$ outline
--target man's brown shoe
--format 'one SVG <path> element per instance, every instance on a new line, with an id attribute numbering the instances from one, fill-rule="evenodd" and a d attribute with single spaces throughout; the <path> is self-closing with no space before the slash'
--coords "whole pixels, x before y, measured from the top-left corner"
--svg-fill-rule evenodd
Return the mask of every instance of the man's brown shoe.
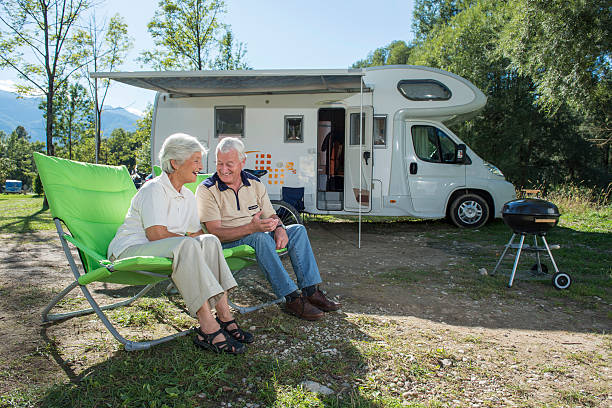
<path id="1" fill-rule="evenodd" d="M 307 320 L 317 320 L 322 318 L 324 314 L 321 310 L 314 306 L 308 301 L 306 297 L 301 296 L 294 299 L 290 302 L 286 302 L 285 308 L 288 312 L 300 318 Z"/>
<path id="2" fill-rule="evenodd" d="M 306 297 L 311 304 L 315 306 L 319 309 L 325 312 L 336 311 L 340 309 L 341 305 L 340 303 L 337 303 L 330 300 L 318 289 L 312 295 Z"/>

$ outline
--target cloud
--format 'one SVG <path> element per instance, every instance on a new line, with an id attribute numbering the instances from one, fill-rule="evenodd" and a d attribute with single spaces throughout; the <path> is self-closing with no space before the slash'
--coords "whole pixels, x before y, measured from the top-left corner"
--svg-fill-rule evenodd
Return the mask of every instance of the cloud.
<path id="1" fill-rule="evenodd" d="M 0 90 L 13 93 L 18 93 L 17 88 L 17 83 L 12 80 L 8 80 L 0 80 Z M 21 94 L 20 97 L 27 97 L 25 98 L 34 97 L 40 97 L 45 95 L 38 88 L 34 88 L 27 94 Z"/>
<path id="2" fill-rule="evenodd" d="M 13 92 L 13 93 L 17 91 L 15 82 L 11 80 L 0 80 L 0 90 L 8 92 Z"/>
<path id="3" fill-rule="evenodd" d="M 129 107 L 127 107 L 124 109 L 131 113 L 140 117 L 144 117 L 144 112 L 140 110 L 133 108 Z"/>

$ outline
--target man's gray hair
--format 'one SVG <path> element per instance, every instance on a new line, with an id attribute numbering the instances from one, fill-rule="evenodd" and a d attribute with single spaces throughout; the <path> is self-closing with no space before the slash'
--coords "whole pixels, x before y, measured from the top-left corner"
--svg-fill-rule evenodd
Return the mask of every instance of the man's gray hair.
<path id="1" fill-rule="evenodd" d="M 164 142 L 159 153 L 160 164 L 163 171 L 169 174 L 173 173 L 175 169 L 172 167 L 171 160 L 175 160 L 180 167 L 190 156 L 199 151 L 203 155 L 207 153 L 207 151 L 195 137 L 182 133 L 175 133 L 168 137 Z"/>
<path id="2" fill-rule="evenodd" d="M 227 153 L 233 150 L 237 151 L 240 160 L 246 159 L 245 147 L 243 142 L 239 138 L 231 137 L 226 137 L 221 139 L 218 144 L 216 148 L 216 155 L 220 152 Z"/>

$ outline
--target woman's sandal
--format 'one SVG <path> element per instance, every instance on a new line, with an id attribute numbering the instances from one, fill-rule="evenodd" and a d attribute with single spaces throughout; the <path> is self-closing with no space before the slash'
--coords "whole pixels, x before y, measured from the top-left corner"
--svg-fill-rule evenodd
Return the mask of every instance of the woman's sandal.
<path id="1" fill-rule="evenodd" d="M 245 352 L 247 348 L 245 345 L 228 336 L 228 334 L 222 329 L 210 334 L 204 334 L 200 328 L 194 328 L 196 335 L 193 339 L 194 344 L 198 347 L 216 352 L 217 353 L 227 353 L 237 355 Z M 214 338 L 221 333 L 225 339 L 224 340 L 213 342 Z M 199 334 L 203 339 L 198 338 Z"/>
<path id="2" fill-rule="evenodd" d="M 254 341 L 254 336 L 250 333 L 243 330 L 239 327 L 235 320 L 231 320 L 226 322 L 221 321 L 218 316 L 216 319 L 222 329 L 232 336 L 233 339 L 242 343 L 249 344 Z M 235 324 L 236 328 L 231 330 L 227 328 L 230 324 Z"/>

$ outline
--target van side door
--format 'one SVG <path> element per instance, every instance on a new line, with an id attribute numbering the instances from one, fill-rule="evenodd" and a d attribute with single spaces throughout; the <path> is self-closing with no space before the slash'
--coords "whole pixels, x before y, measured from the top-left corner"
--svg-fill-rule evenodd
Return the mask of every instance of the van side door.
<path id="1" fill-rule="evenodd" d="M 362 211 L 368 213 L 371 209 L 371 201 L 373 158 L 372 155 L 373 110 L 373 106 L 363 106 L 362 119 L 360 124 L 360 118 L 361 107 L 349 107 L 346 114 L 345 137 L 344 176 L 344 210 L 352 212 Z"/>
<path id="2" fill-rule="evenodd" d="M 428 217 L 441 217 L 445 216 L 446 201 L 453 190 L 466 185 L 465 165 L 455 162 L 456 148 L 458 144 L 449 135 L 449 131 L 438 124 L 423 122 L 405 122 L 404 136 L 406 139 L 404 145 L 408 150 L 404 156 L 406 165 L 411 198 L 414 210 L 416 214 Z"/>

